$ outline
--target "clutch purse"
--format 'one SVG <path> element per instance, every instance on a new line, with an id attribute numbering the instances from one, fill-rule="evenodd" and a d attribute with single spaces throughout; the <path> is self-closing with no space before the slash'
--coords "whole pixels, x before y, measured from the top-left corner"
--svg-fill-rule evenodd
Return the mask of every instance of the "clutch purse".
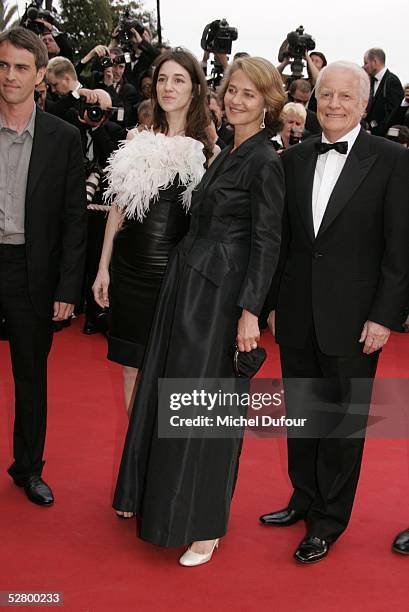
<path id="1" fill-rule="evenodd" d="M 233 366 L 235 376 L 241 378 L 252 378 L 260 369 L 266 358 L 266 351 L 262 347 L 258 347 L 248 352 L 240 352 L 236 344 L 234 351 Z"/>

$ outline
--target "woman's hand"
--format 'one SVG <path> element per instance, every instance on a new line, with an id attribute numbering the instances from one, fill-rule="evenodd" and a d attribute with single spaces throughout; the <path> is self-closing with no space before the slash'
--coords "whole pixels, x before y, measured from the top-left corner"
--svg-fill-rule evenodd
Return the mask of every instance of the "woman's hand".
<path id="1" fill-rule="evenodd" d="M 275 310 L 271 310 L 273 311 L 270 311 L 267 321 L 268 327 L 274 337 L 275 337 Z"/>
<path id="2" fill-rule="evenodd" d="M 109 307 L 109 301 L 108 292 L 110 281 L 110 276 L 107 268 L 100 268 L 94 283 L 92 287 L 94 298 L 98 305 L 104 308 Z"/>
<path id="3" fill-rule="evenodd" d="M 260 333 L 258 323 L 258 317 L 243 308 L 242 314 L 238 322 L 237 335 L 237 344 L 239 351 L 250 352 L 252 349 L 257 348 L 257 344 L 260 338 Z"/>

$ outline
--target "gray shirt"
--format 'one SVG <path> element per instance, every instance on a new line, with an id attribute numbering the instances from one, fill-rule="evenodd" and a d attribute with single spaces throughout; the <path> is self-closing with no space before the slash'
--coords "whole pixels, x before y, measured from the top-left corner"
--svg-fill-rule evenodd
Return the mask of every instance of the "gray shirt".
<path id="1" fill-rule="evenodd" d="M 25 216 L 25 204 L 28 172 L 34 135 L 36 112 L 35 104 L 31 117 L 23 133 L 19 134 L 15 131 L 4 126 L 3 121 L 0 114 L 0 244 L 24 244 L 25 240 L 24 228 Z"/>

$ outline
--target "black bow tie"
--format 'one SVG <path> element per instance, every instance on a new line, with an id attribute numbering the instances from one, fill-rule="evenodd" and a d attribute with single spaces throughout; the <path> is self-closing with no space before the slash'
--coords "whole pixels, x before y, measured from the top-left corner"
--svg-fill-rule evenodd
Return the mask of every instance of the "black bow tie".
<path id="1" fill-rule="evenodd" d="M 324 154 L 331 150 L 334 150 L 341 154 L 346 154 L 348 150 L 348 141 L 337 142 L 332 144 L 323 142 L 319 142 L 315 144 L 316 151 L 320 154 Z"/>

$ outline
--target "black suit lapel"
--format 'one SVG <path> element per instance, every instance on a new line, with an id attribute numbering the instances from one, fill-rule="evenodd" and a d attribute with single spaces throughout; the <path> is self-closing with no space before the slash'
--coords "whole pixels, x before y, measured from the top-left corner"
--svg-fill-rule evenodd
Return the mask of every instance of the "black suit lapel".
<path id="1" fill-rule="evenodd" d="M 317 240 L 323 234 L 341 212 L 349 201 L 364 179 L 377 158 L 377 154 L 371 154 L 370 147 L 370 139 L 374 138 L 362 130 L 361 131 L 348 157 L 330 198 L 317 236 Z"/>
<path id="2" fill-rule="evenodd" d="M 294 157 L 294 174 L 296 186 L 297 204 L 308 235 L 312 242 L 315 239 L 312 212 L 312 197 L 314 177 L 317 158 L 317 154 L 314 147 L 315 143 L 319 141 L 320 137 L 308 139 L 306 145 L 298 150 L 295 146 L 294 153 L 298 153 Z"/>
<path id="3" fill-rule="evenodd" d="M 28 175 L 26 195 L 26 206 L 30 204 L 33 194 L 42 174 L 50 164 L 50 159 L 53 152 L 53 134 L 56 129 L 47 122 L 47 115 L 37 108 L 34 135 L 32 149 L 29 166 Z"/>
<path id="4" fill-rule="evenodd" d="M 379 83 L 375 93 L 370 104 L 369 105 L 367 111 L 368 115 L 375 105 L 377 100 L 383 95 L 382 93 L 384 89 L 386 80 L 388 76 L 389 72 L 388 68 L 383 77 Z"/>

